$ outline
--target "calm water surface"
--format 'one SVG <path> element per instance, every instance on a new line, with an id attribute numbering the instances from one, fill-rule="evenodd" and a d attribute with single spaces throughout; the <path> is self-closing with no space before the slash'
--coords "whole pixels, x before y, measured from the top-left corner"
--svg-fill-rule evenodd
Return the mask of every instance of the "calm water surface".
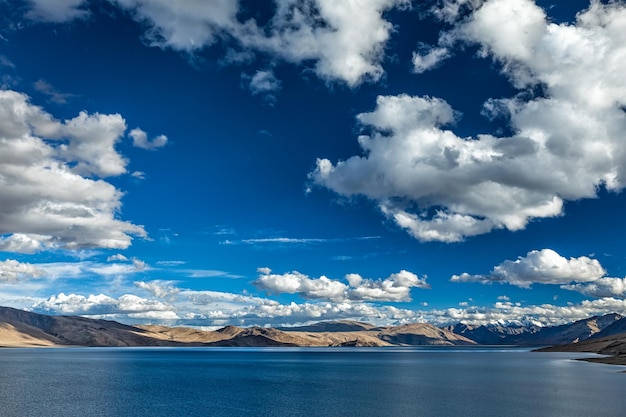
<path id="1" fill-rule="evenodd" d="M 282 348 L 278 349 L 226 348 L 65 348 L 61 349 L 0 349 L 0 417 L 90 416 L 359 416 L 409 417 L 487 416 L 622 417 L 626 415 L 626 374 L 620 372 L 625 368 L 570 360 L 585 354 L 533 353 L 523 349 L 489 348 L 355 348 L 342 349 Z"/>

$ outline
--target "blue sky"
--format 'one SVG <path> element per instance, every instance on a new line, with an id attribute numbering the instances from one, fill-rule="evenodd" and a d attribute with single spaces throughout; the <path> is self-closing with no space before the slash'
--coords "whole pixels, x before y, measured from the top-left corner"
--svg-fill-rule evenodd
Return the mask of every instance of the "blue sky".
<path id="1" fill-rule="evenodd" d="M 216 327 L 227 325 L 292 325 L 323 320 L 352 319 L 384 324 L 428 321 L 437 324 L 507 322 L 563 323 L 593 315 L 626 311 L 626 251 L 624 244 L 626 93 L 626 5 L 623 1 L 441 0 L 275 1 L 34 0 L 0 2 L 0 304 L 50 314 L 76 314 L 125 322 Z"/>

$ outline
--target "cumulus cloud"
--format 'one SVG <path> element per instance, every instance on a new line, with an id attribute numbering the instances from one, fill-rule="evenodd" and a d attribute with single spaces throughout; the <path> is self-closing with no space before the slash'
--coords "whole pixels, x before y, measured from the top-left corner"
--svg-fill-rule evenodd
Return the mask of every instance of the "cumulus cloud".
<path id="1" fill-rule="evenodd" d="M 155 300 L 146 299 L 130 294 L 124 294 L 118 298 L 114 298 L 103 294 L 85 296 L 77 294 L 67 294 L 62 293 L 52 296 L 46 300 L 37 303 L 30 308 L 35 311 L 48 313 L 81 315 L 101 317 L 125 315 L 131 318 L 160 318 L 165 320 L 178 318 L 171 305 Z"/>
<path id="2" fill-rule="evenodd" d="M 123 193 L 101 178 L 120 175 L 126 172 L 127 160 L 116 151 L 115 146 L 122 137 L 126 128 L 124 119 L 118 114 L 109 115 L 80 113 L 77 117 L 60 123 L 40 107 L 32 105 L 25 94 L 3 89 L 0 93 L 0 198 L 2 202 L 0 209 L 0 249 L 16 252 L 31 253 L 50 248 L 78 249 L 83 248 L 128 248 L 133 236 L 146 237 L 143 227 L 118 219 Z"/>
<path id="3" fill-rule="evenodd" d="M 316 74 L 326 80 L 339 80 L 353 87 L 366 80 L 378 81 L 384 72 L 381 64 L 384 57 L 384 47 L 393 30 L 392 24 L 384 19 L 384 13 L 392 8 L 409 6 L 409 0 L 358 0 L 352 1 L 314 0 L 297 1 L 289 0 L 275 0 L 275 14 L 262 26 L 252 18 L 242 22 L 237 17 L 242 11 L 238 1 L 224 0 L 179 0 L 175 2 L 168 0 L 108 0 L 114 4 L 129 12 L 134 19 L 145 26 L 144 40 L 147 44 L 189 53 L 193 53 L 221 41 L 229 52 L 224 60 L 238 63 L 256 53 L 270 54 L 274 58 L 297 64 L 312 64 Z M 80 0 L 33 0 L 28 16 L 33 19 L 45 21 L 58 22 L 84 17 L 86 13 L 82 8 L 84 2 Z"/>
<path id="4" fill-rule="evenodd" d="M 626 6 L 621 3 L 602 4 L 596 1 L 570 25 L 548 23 L 542 10 L 530 0 L 490 0 L 442 38 L 449 46 L 459 42 L 480 44 L 484 56 L 490 56 L 502 64 L 502 69 L 516 87 L 532 89 L 537 84 L 544 85 L 545 95 L 528 99 L 528 93 L 510 99 L 492 100 L 487 104 L 505 110 L 510 117 L 513 137 L 497 137 L 487 134 L 466 138 L 459 137 L 450 130 L 455 120 L 455 111 L 442 99 L 404 95 L 379 97 L 374 111 L 358 115 L 358 121 L 373 133 L 358 137 L 364 154 L 334 163 L 327 159 L 320 159 L 310 177 L 316 183 L 345 196 L 362 195 L 376 202 L 385 215 L 419 240 L 453 242 L 496 229 L 521 230 L 533 219 L 563 215 L 563 202 L 595 197 L 600 187 L 619 192 L 626 184 L 626 153 L 622 144 L 626 123 L 623 108 L 626 104 L 626 83 L 621 75 L 626 72 Z"/>
<path id="5" fill-rule="evenodd" d="M 405 6 L 409 3 L 404 0 L 361 0 L 346 2 L 339 2 L 331 0 L 312 0 L 300 2 L 289 0 L 276 0 L 276 13 L 266 28 L 260 28 L 251 22 L 242 27 L 237 36 L 242 45 L 278 56 L 290 62 L 299 63 L 311 60 L 315 62 L 314 71 L 322 78 L 333 80 L 341 80 L 353 87 L 367 79 L 376 81 L 383 75 L 381 63 L 384 55 L 384 46 L 392 30 L 392 25 L 383 18 L 383 13 L 391 8 Z"/>
<path id="6" fill-rule="evenodd" d="M 282 293 L 293 294 L 298 294 L 306 298 L 313 299 L 319 299 L 340 300 L 344 299 L 348 286 L 340 282 L 328 278 L 324 276 L 314 279 L 312 279 L 307 276 L 296 271 L 291 273 L 279 274 L 262 274 L 252 283 L 259 289 L 278 294 Z"/>
<path id="7" fill-rule="evenodd" d="M 485 284 L 495 282 L 506 283 L 523 288 L 530 288 L 533 283 L 550 284 L 562 284 L 595 282 L 605 275 L 606 271 L 597 260 L 584 256 L 567 259 L 551 249 L 532 250 L 524 257 L 519 257 L 515 261 L 507 260 L 498 265 L 487 275 L 473 275 L 466 273 L 452 276 L 451 281 L 456 282 L 477 282 Z"/>
<path id="8" fill-rule="evenodd" d="M 443 310 L 434 310 L 429 313 L 433 316 L 433 323 L 451 323 L 460 322 L 479 325 L 494 323 L 526 323 L 531 322 L 545 326 L 564 324 L 594 316 L 613 313 L 626 314 L 626 300 L 609 297 L 595 300 L 586 300 L 578 304 L 571 304 L 564 306 L 548 304 L 524 306 L 518 303 L 504 302 L 498 302 L 491 306 L 460 308 L 451 308 Z"/>
<path id="9" fill-rule="evenodd" d="M 0 261 L 0 283 L 13 283 L 24 280 L 40 277 L 45 274 L 45 271 L 32 264 L 19 262 L 18 260 L 8 259 L 4 261 Z"/>
<path id="10" fill-rule="evenodd" d="M 175 2 L 168 0 L 109 0 L 125 9 L 132 11 L 134 19 L 145 24 L 147 29 L 144 36 L 147 43 L 153 46 L 166 47 L 181 51 L 190 52 L 200 49 L 215 42 L 222 33 L 232 30 L 237 21 L 236 16 L 239 8 L 238 1 L 224 0 L 179 0 Z"/>
<path id="11" fill-rule="evenodd" d="M 52 236 L 47 236 L 35 234 L 29 234 L 16 233 L 6 236 L 0 236 L 0 251 L 18 253 L 33 254 L 45 250 L 54 248 L 57 246 Z"/>
<path id="12" fill-rule="evenodd" d="M 400 272 L 392 274 L 387 278 L 383 280 L 377 280 L 365 279 L 357 274 L 350 274 L 346 276 L 350 286 L 348 293 L 349 300 L 366 301 L 411 301 L 410 292 L 412 288 L 418 288 L 427 289 L 431 287 L 426 282 L 425 278 L 419 278 L 416 274 L 402 269 Z"/>
<path id="13" fill-rule="evenodd" d="M 565 285 L 562 285 L 561 288 L 579 292 L 587 296 L 600 298 L 605 297 L 622 297 L 626 296 L 626 278 L 604 277 L 589 283 L 581 283 Z"/>
<path id="14" fill-rule="evenodd" d="M 165 146 L 168 142 L 168 138 L 164 135 L 160 135 L 154 138 L 152 141 L 148 140 L 147 133 L 142 130 L 138 128 L 130 130 L 129 135 L 133 140 L 133 146 L 144 149 L 149 150 L 154 150 Z"/>
<path id="15" fill-rule="evenodd" d="M 398 302 L 411 300 L 410 293 L 411 288 L 430 288 L 425 279 L 405 270 L 396 273 L 383 280 L 366 279 L 357 274 L 349 274 L 345 276 L 348 284 L 322 276 L 318 278 L 311 278 L 296 271 L 283 274 L 272 274 L 270 268 L 258 268 L 260 276 L 252 283 L 259 289 L 278 294 L 284 293 L 291 294 L 297 294 L 307 299 L 323 299 L 337 302 L 350 301 L 393 301 Z"/>
<path id="16" fill-rule="evenodd" d="M 487 306 L 462 306 L 458 308 L 414 310 L 397 308 L 393 306 L 364 303 L 338 302 L 326 301 L 282 304 L 271 299 L 221 292 L 178 289 L 163 281 L 153 285 L 147 282 L 145 288 L 155 289 L 160 285 L 167 289 L 167 303 L 127 294 L 117 298 L 101 294 L 95 295 L 59 294 L 34 304 L 32 310 L 60 314 L 76 314 L 112 318 L 126 322 L 134 322 L 149 319 L 153 322 L 161 322 L 170 324 L 217 327 L 232 324 L 245 326 L 260 325 L 295 325 L 322 321 L 346 319 L 363 321 L 381 325 L 427 322 L 442 326 L 460 322 L 471 324 L 508 323 L 535 323 L 541 325 L 559 325 L 593 316 L 617 312 L 621 314 L 626 313 L 626 300 L 610 297 L 562 306 L 547 304 L 527 306 L 506 301 Z"/>

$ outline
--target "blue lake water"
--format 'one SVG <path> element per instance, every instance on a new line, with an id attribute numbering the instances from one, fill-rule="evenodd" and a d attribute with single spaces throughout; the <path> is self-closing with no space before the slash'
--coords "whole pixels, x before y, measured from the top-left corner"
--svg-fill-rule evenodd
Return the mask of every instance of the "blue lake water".
<path id="1" fill-rule="evenodd" d="M 129 348 L 64 348 L 60 349 L 0 349 L 0 417 L 89 416 L 336 416 L 340 417 L 477 416 L 622 417 L 626 415 L 626 374 L 619 372 L 626 368 L 571 360 L 585 354 L 559 353 L 536 353 L 516 348 Z"/>

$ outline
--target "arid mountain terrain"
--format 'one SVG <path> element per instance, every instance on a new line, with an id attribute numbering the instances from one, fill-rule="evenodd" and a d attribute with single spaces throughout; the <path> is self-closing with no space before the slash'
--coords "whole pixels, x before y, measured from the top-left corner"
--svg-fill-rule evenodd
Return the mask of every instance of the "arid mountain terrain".
<path id="1" fill-rule="evenodd" d="M 626 364 L 626 318 L 616 314 L 589 318 L 566 325 L 550 327 L 493 325 L 489 326 L 471 326 L 463 324 L 442 328 L 425 323 L 418 323 L 396 326 L 376 327 L 370 324 L 351 321 L 322 322 L 307 326 L 286 328 L 241 327 L 229 326 L 213 331 L 206 331 L 193 328 L 152 325 L 131 326 L 112 321 L 85 318 L 78 316 L 49 316 L 0 306 L 0 347 L 47 347 L 74 346 L 113 347 L 136 346 L 237 346 L 260 347 L 283 346 L 311 346 L 320 347 L 343 346 L 446 346 L 483 344 L 540 346 L 545 345 L 558 345 L 544 350 L 592 352 L 614 356 L 610 358 L 594 358 L 594 360 L 610 363 Z"/>
<path id="2" fill-rule="evenodd" d="M 446 327 L 447 330 L 466 337 L 482 345 L 526 345 L 531 346 L 560 345 L 579 342 L 595 336 L 608 336 L 622 332 L 626 332 L 626 321 L 620 314 L 607 314 L 609 315 L 591 317 L 568 324 L 556 326 L 542 327 L 534 324 L 520 325 L 487 325 L 475 326 L 462 324 Z"/>

